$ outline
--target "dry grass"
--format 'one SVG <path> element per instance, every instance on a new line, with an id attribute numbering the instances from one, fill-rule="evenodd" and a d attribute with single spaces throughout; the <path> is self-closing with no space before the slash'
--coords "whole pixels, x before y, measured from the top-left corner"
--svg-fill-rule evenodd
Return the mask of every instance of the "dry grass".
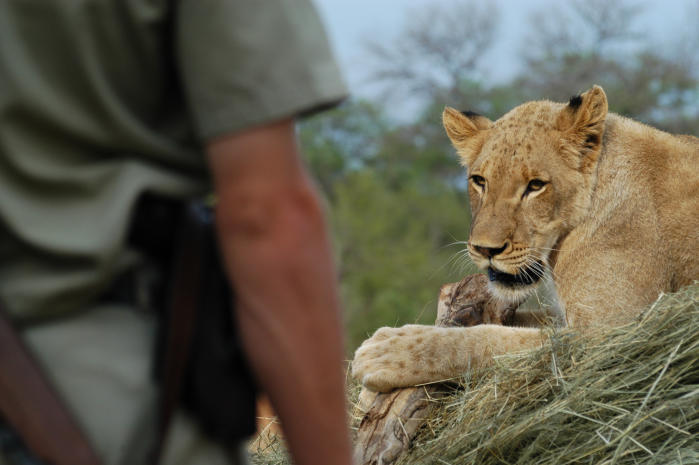
<path id="1" fill-rule="evenodd" d="M 699 283 L 678 293 L 663 296 L 633 324 L 610 330 L 593 338 L 583 338 L 571 332 L 552 333 L 551 342 L 538 351 L 498 358 L 494 366 L 464 379 L 459 390 L 440 400 L 437 410 L 418 435 L 410 452 L 400 464 L 489 464 L 699 464 Z M 265 452 L 252 458 L 255 464 L 286 464 L 281 444 L 275 443 Z"/>

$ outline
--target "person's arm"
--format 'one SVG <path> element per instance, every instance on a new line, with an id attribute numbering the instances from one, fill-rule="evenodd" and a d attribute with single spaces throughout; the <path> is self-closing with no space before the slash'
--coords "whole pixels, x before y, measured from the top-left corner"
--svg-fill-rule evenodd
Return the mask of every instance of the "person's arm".
<path id="1" fill-rule="evenodd" d="M 351 461 L 350 443 L 346 417 L 345 385 L 343 367 L 343 344 L 336 279 L 324 218 L 317 195 L 300 160 L 292 120 L 281 122 L 222 137 L 207 144 L 207 153 L 218 200 L 216 211 L 218 236 L 222 247 L 227 272 L 235 289 L 237 317 L 245 348 L 255 374 L 280 417 L 295 465 L 349 465 Z"/>

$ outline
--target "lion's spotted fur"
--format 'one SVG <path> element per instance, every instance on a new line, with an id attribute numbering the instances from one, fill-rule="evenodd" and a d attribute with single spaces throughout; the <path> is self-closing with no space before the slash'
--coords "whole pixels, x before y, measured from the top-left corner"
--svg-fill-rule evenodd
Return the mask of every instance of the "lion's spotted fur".
<path id="1" fill-rule="evenodd" d="M 469 250 L 476 265 L 509 275 L 543 274 L 554 283 L 559 305 L 568 324 L 583 330 L 599 325 L 618 325 L 631 321 L 640 310 L 655 300 L 660 292 L 673 291 L 699 278 L 699 139 L 691 136 L 675 136 L 608 112 L 604 91 L 597 86 L 566 104 L 543 101 L 524 103 L 493 123 L 486 118 L 445 108 L 443 124 L 468 172 L 472 219 Z M 492 355 L 539 345 L 543 337 L 539 330 L 486 325 L 470 328 L 440 328 L 413 325 L 399 329 L 384 328 L 359 348 L 352 368 L 368 387 L 382 390 L 456 376 L 475 364 L 486 363 Z M 495 279 L 491 290 L 496 297 L 520 300 L 535 288 L 534 284 L 510 286 Z"/>

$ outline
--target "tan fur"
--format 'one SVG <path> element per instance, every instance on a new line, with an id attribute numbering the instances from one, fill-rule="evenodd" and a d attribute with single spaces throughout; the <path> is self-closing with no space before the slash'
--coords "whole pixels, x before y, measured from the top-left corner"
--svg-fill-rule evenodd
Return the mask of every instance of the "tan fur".
<path id="1" fill-rule="evenodd" d="M 445 129 L 468 171 L 472 219 L 468 250 L 476 265 L 512 275 L 543 274 L 539 282 L 509 285 L 495 279 L 490 288 L 496 298 L 524 300 L 542 281 L 552 280 L 566 324 L 586 332 L 598 325 L 617 326 L 631 321 L 662 292 L 670 292 L 699 278 L 699 139 L 691 136 L 675 136 L 608 112 L 605 91 L 596 86 L 568 105 L 546 101 L 525 102 L 495 122 L 446 108 L 443 115 Z M 546 338 L 539 329 L 484 325 L 468 328 L 440 328 L 412 324 L 401 328 L 381 328 L 356 351 L 352 372 L 369 388 L 381 391 L 459 376 L 470 367 L 487 363 L 493 355 L 536 347 Z M 531 180 L 546 181 L 539 190 L 526 191 Z"/>

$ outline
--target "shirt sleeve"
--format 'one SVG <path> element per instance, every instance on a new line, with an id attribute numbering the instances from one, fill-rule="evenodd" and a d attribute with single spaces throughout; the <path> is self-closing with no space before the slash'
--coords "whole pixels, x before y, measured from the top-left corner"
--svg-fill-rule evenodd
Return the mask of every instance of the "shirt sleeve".
<path id="1" fill-rule="evenodd" d="M 288 117 L 301 115 L 336 104 L 346 96 L 346 88 L 332 54 L 320 20 L 310 0 L 183 0 L 178 3 L 175 22 L 175 53 L 184 88 L 198 134 L 203 139 L 210 139 L 217 136 Z"/>

